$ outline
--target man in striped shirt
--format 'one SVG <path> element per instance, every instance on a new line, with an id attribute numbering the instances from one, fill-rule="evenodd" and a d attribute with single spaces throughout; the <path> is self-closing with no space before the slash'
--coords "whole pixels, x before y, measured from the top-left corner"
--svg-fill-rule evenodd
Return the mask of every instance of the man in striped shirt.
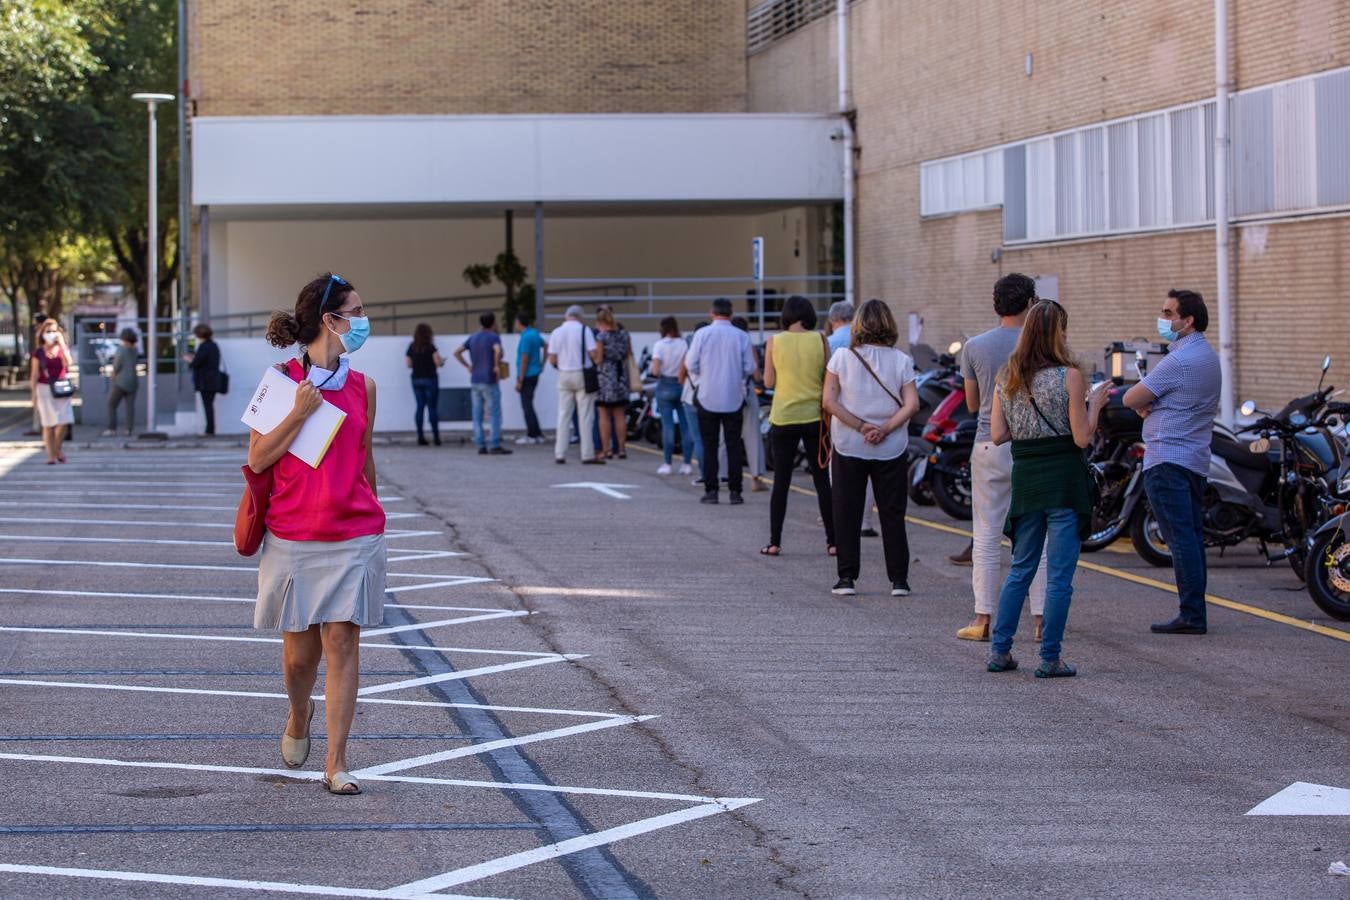
<path id="1" fill-rule="evenodd" d="M 1187 290 L 1171 290 L 1157 322 L 1159 336 L 1170 342 L 1167 354 L 1141 382 L 1128 390 L 1123 402 L 1145 418 L 1143 434 L 1146 445 L 1144 484 L 1147 498 L 1172 555 L 1180 606 L 1179 615 L 1170 621 L 1151 625 L 1152 632 L 1172 634 L 1204 634 L 1207 629 L 1203 498 L 1209 469 L 1211 435 L 1220 397 L 1221 375 L 1219 358 L 1204 336 L 1209 317 L 1201 294 Z"/>

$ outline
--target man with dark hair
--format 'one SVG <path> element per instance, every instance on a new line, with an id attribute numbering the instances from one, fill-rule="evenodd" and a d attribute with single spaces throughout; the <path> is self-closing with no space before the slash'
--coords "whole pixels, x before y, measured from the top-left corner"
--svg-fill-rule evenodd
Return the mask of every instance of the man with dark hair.
<path id="1" fill-rule="evenodd" d="M 496 328 L 496 314 L 491 311 L 480 314 L 480 331 L 470 336 L 453 355 L 470 373 L 473 431 L 474 439 L 480 455 L 507 455 L 513 451 L 502 446 L 501 398 L 498 372 L 502 357 L 502 344 Z M 484 431 L 484 408 L 485 404 L 491 424 L 492 439 L 490 449 Z M 464 357 L 466 351 L 471 356 L 468 362 Z"/>
<path id="2" fill-rule="evenodd" d="M 1153 632 L 1171 634 L 1204 634 L 1207 629 L 1206 601 L 1207 572 L 1204 543 L 1204 512 L 1202 502 L 1206 487 L 1213 424 L 1218 408 L 1222 378 L 1219 359 L 1204 335 L 1208 325 L 1208 311 L 1200 294 L 1187 290 L 1170 290 L 1157 322 L 1158 335 L 1169 344 L 1167 354 L 1146 377 L 1126 392 L 1123 403 L 1145 417 L 1143 435 L 1145 441 L 1144 482 L 1147 499 L 1172 554 L 1180 608 L 1177 618 L 1150 626 Z"/>
<path id="3" fill-rule="evenodd" d="M 545 441 L 534 406 L 534 396 L 542 370 L 543 362 L 544 341 L 538 330 L 532 326 L 532 317 L 523 311 L 516 318 L 521 331 L 517 347 L 517 371 L 516 390 L 520 394 L 522 408 L 527 430 L 526 434 L 516 440 L 516 444 L 539 444 Z"/>
<path id="4" fill-rule="evenodd" d="M 971 623 L 957 631 L 959 639 L 989 642 L 991 617 L 997 606 L 1007 564 L 1002 546 L 1003 528 L 1011 501 L 1012 445 L 995 445 L 991 434 L 991 414 L 997 376 L 1016 346 L 1028 308 L 1036 299 L 1034 279 L 1016 272 L 998 279 L 993 290 L 993 307 L 1000 320 L 999 326 L 969 339 L 963 349 L 961 365 L 967 409 L 978 414 L 976 435 L 971 457 L 972 523 L 974 533 L 971 556 L 975 617 Z M 1044 554 L 1029 594 L 1038 633 L 1047 589 Z"/>
<path id="5" fill-rule="evenodd" d="M 718 504 L 719 480 L 718 450 L 721 436 L 726 439 L 730 504 L 743 504 L 742 487 L 745 451 L 741 439 L 746 381 L 758 369 L 748 333 L 732 325 L 733 306 L 727 298 L 719 298 L 711 304 L 712 325 L 696 331 L 685 359 L 685 367 L 698 379 L 695 397 L 702 440 L 705 494 L 701 503 Z"/>

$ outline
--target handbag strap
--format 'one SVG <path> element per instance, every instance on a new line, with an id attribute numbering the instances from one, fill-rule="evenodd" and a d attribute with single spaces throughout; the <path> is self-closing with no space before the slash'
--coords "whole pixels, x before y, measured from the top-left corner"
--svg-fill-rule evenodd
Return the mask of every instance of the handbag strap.
<path id="1" fill-rule="evenodd" d="M 875 381 L 885 392 L 899 407 L 903 407 L 902 401 L 883 383 L 881 379 L 860 353 L 854 347 L 850 347 L 849 349 Z"/>
<path id="2" fill-rule="evenodd" d="M 1062 437 L 1065 436 L 1050 420 L 1043 412 L 1036 401 L 1030 385 L 1026 385 L 1026 389 L 1028 398 L 1034 410 L 1050 430 L 1054 432 L 1056 436 Z"/>

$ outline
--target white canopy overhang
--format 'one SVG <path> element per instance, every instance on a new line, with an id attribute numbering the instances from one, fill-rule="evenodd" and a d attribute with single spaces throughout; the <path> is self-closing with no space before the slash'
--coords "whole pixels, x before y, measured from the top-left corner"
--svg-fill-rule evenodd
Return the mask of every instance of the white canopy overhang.
<path id="1" fill-rule="evenodd" d="M 291 217 L 304 214 L 369 216 L 467 214 L 538 202 L 575 210 L 657 205 L 688 208 L 772 206 L 834 202 L 844 195 L 836 116 L 784 114 L 643 114 L 621 115 L 198 117 L 192 120 L 192 202 L 211 208 L 213 216 L 247 218 Z"/>

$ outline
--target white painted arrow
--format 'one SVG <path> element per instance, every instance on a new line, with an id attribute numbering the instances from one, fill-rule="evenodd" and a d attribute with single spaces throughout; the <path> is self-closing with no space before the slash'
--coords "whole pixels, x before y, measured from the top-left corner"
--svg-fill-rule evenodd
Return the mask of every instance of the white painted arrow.
<path id="1" fill-rule="evenodd" d="M 618 499 L 632 499 L 629 495 L 615 489 L 619 488 L 632 489 L 633 485 L 590 482 L 579 482 L 554 485 L 559 488 L 569 488 L 592 489 L 606 496 Z"/>
<path id="2" fill-rule="evenodd" d="M 1245 815 L 1280 816 L 1308 815 L 1315 816 L 1350 816 L 1350 789 L 1302 782 L 1296 782 L 1267 799 L 1248 811 Z"/>

